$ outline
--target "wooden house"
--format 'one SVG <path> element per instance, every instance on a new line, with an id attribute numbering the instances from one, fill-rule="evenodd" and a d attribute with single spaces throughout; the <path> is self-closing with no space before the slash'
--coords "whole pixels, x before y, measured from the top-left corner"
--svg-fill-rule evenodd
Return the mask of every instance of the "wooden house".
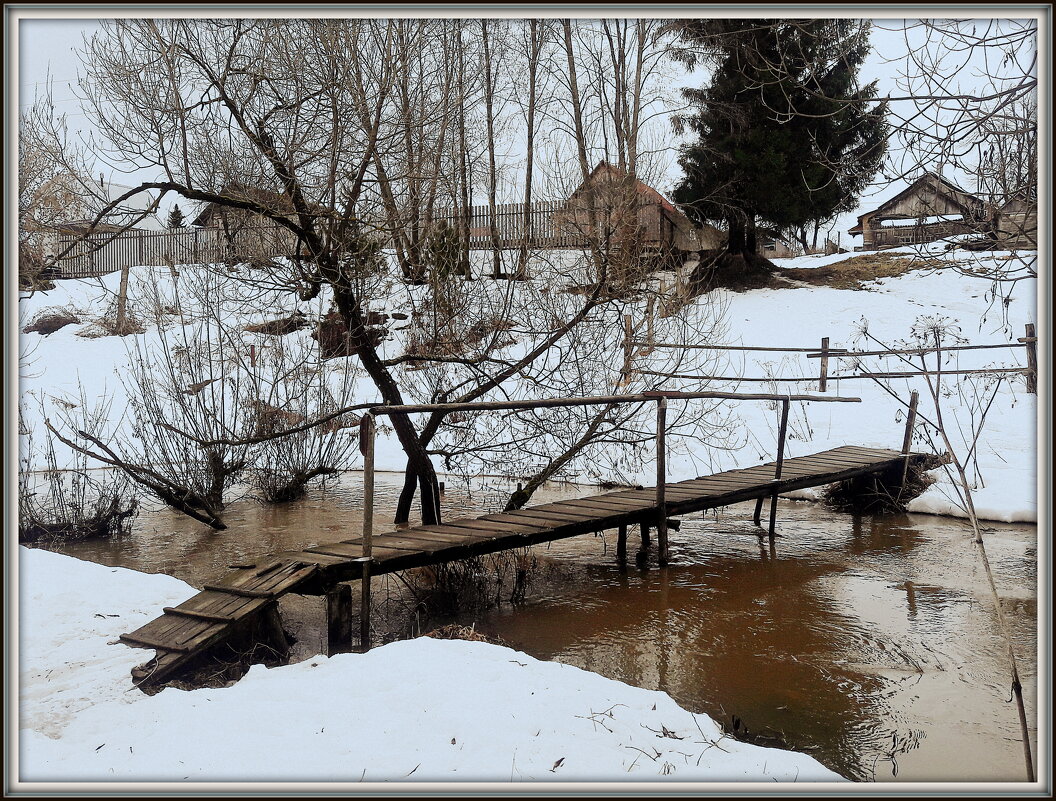
<path id="1" fill-rule="evenodd" d="M 777 231 L 766 227 L 756 227 L 756 253 L 769 259 L 776 258 L 786 258 L 800 255 L 798 246 L 791 240 Z"/>
<path id="2" fill-rule="evenodd" d="M 292 254 L 297 239 L 293 233 L 273 220 L 252 211 L 210 202 L 206 204 L 192 220 L 192 227 L 216 231 L 218 235 L 228 243 L 228 260 L 251 260 L 255 258 L 269 258 Z M 293 206 L 288 196 L 271 190 L 230 183 L 222 189 L 220 194 L 235 200 L 251 201 L 271 211 L 275 211 L 292 218 L 295 214 Z"/>
<path id="3" fill-rule="evenodd" d="M 1001 247 L 1013 249 L 1036 249 L 1038 240 L 1037 199 L 1022 191 L 1010 197 L 998 208 L 994 216 L 993 237 L 995 244 Z"/>
<path id="4" fill-rule="evenodd" d="M 863 237 L 863 250 L 873 250 L 927 243 L 955 235 L 980 232 L 987 227 L 989 215 L 984 201 L 956 186 L 938 174 L 926 172 L 908 187 L 872 211 L 859 216 L 857 225 L 849 230 L 850 235 Z"/>
<path id="5" fill-rule="evenodd" d="M 638 179 L 631 180 L 625 170 L 602 161 L 570 196 L 563 211 L 556 215 L 559 226 L 584 233 L 589 229 L 590 205 L 594 207 L 595 220 L 603 237 L 630 236 L 643 246 L 679 250 L 698 250 L 702 247 L 696 226 L 668 200 L 657 191 Z"/>

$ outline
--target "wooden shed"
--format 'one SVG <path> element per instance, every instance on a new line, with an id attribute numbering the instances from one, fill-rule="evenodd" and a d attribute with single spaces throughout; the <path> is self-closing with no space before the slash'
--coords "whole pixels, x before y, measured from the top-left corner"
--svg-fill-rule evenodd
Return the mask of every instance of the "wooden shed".
<path id="1" fill-rule="evenodd" d="M 698 231 L 691 221 L 659 192 L 638 179 L 631 179 L 625 170 L 602 161 L 570 196 L 565 209 L 560 215 L 560 225 L 579 231 L 586 231 L 589 226 L 589 203 L 593 201 L 596 219 L 604 236 L 626 235 L 628 229 L 642 245 L 679 250 L 698 250 L 701 246 Z"/>
<path id="2" fill-rule="evenodd" d="M 1037 200 L 1024 191 L 1012 196 L 999 207 L 995 215 L 993 238 L 998 246 L 1013 249 L 1036 249 L 1038 240 Z"/>
<path id="3" fill-rule="evenodd" d="M 291 253 L 296 243 L 295 235 L 272 220 L 248 210 L 208 202 L 190 223 L 194 227 L 215 230 L 228 244 L 229 260 L 251 260 L 255 258 L 270 258 Z M 293 219 L 295 214 L 292 203 L 288 196 L 271 190 L 245 186 L 240 184 L 229 184 L 222 189 L 220 195 L 238 200 L 250 200 L 271 211 L 276 211 Z"/>
<path id="4" fill-rule="evenodd" d="M 956 186 L 936 173 L 926 172 L 909 186 L 876 209 L 858 217 L 858 224 L 848 231 L 853 236 L 862 235 L 864 251 L 928 243 L 954 235 L 979 232 L 987 227 L 988 216 L 985 202 Z"/>

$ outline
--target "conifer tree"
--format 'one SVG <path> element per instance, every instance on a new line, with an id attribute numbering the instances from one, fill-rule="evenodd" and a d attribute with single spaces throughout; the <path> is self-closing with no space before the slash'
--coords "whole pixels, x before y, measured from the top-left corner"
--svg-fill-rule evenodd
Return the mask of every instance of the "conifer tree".
<path id="1" fill-rule="evenodd" d="M 168 216 L 167 223 L 167 227 L 172 230 L 179 229 L 185 227 L 185 218 L 183 213 L 178 204 L 174 204 Z"/>
<path id="2" fill-rule="evenodd" d="M 868 51 L 868 22 L 857 20 L 700 20 L 681 21 L 675 57 L 690 68 L 702 64 L 711 67 L 711 82 L 704 88 L 682 90 L 695 111 L 678 119 L 677 125 L 694 133 L 697 139 L 684 147 L 679 160 L 685 174 L 673 195 L 696 220 L 724 223 L 729 233 L 728 251 L 746 255 L 755 253 L 755 229 L 757 222 L 787 230 L 826 220 L 853 208 L 860 193 L 879 168 L 887 146 L 886 104 L 875 102 L 876 82 L 858 88 L 857 73 Z"/>

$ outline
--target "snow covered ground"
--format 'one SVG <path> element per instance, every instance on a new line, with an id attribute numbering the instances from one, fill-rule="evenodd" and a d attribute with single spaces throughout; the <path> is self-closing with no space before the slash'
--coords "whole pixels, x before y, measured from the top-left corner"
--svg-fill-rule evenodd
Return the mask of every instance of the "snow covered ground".
<path id="1" fill-rule="evenodd" d="M 804 754 L 749 745 L 725 736 L 709 717 L 683 710 L 665 693 L 635 688 L 562 663 L 540 661 L 511 649 L 483 643 L 423 638 L 389 644 L 362 655 L 319 656 L 298 664 L 272 669 L 256 666 L 234 687 L 185 691 L 170 688 L 150 697 L 131 687 L 129 671 L 150 653 L 115 642 L 117 636 L 150 620 L 161 606 L 180 603 L 195 591 L 175 578 L 106 567 L 46 551 L 19 548 L 20 614 L 20 681 L 18 778 L 23 782 L 182 782 L 228 781 L 361 783 L 382 782 L 647 782 L 834 782 L 841 778 Z"/>
<path id="2" fill-rule="evenodd" d="M 509 649 L 478 643 L 421 639 L 387 645 L 366 655 L 321 657 L 271 671 L 258 666 L 231 689 L 169 690 L 149 698 L 130 687 L 129 672 L 146 654 L 113 641 L 194 592 L 179 580 L 94 565 L 47 552 L 20 548 L 20 710 L 19 777 L 24 781 L 190 780 L 405 781 L 830 781 L 838 778 L 807 756 L 751 746 L 723 737 L 713 720 L 681 710 L 666 694 L 638 689 L 558 663 L 543 663 Z M 827 336 L 833 349 L 870 347 L 856 336 L 862 327 L 887 344 L 905 340 L 919 317 L 949 317 L 969 343 L 1013 342 L 1038 315 L 1034 282 L 1018 283 L 1009 302 L 993 304 L 989 282 L 947 269 L 924 269 L 872 282 L 861 291 L 802 286 L 738 293 L 716 292 L 695 302 L 725 309 L 726 344 L 814 348 Z M 68 281 L 20 302 L 20 328 L 46 310 L 70 307 L 82 320 L 47 336 L 22 334 L 20 381 L 25 426 L 42 438 L 44 416 L 54 417 L 65 405 L 112 394 L 109 418 L 115 428 L 129 427 L 124 383 L 130 350 L 162 343 L 157 326 L 128 337 L 85 337 L 116 292 L 117 274 L 98 281 Z M 1018 377 L 996 394 L 978 447 L 975 504 L 985 518 L 1014 521 L 1037 520 L 1037 406 Z M 899 405 L 888 393 L 867 381 L 832 382 L 829 393 L 862 397 L 863 404 L 793 403 L 787 455 L 795 456 L 847 444 L 899 449 L 904 429 Z M 676 480 L 774 458 L 777 403 L 749 402 L 733 406 L 740 448 L 709 450 L 672 436 L 668 476 Z M 747 392 L 817 392 L 816 382 L 776 382 L 777 378 L 816 376 L 817 362 L 798 355 L 727 352 L 712 365 L 720 375 L 773 376 L 775 383 L 711 382 L 706 388 Z M 301 310 L 325 312 L 325 294 L 310 308 L 287 295 L 250 293 L 231 299 L 218 316 L 239 326 Z M 1024 364 L 1021 351 L 969 351 L 955 360 L 961 368 Z M 941 482 L 911 504 L 911 511 L 959 514 L 948 484 Z M 944 398 L 944 414 L 954 431 L 972 422 L 972 396 Z M 378 467 L 401 471 L 404 462 L 393 438 L 379 440 Z M 132 282 L 171 291 L 167 270 L 134 269 Z M 783 266 L 825 266 L 858 254 L 790 259 Z M 365 377 L 354 372 L 352 397 L 361 402 L 378 397 Z M 650 484 L 653 466 L 647 457 L 622 476 Z M 635 359 L 637 370 L 663 367 L 667 357 L 659 350 Z M 384 308 L 391 313 L 407 306 L 405 291 L 395 287 Z M 384 357 L 398 356 L 407 345 L 399 333 L 382 347 Z M 172 314 L 166 330 L 170 345 L 185 331 Z M 680 380 L 666 385 L 691 391 L 704 388 L 698 380 Z M 892 383 L 900 398 L 924 384 Z M 308 329 L 282 339 L 308 346 Z M 969 254 L 964 258 L 996 260 L 1001 254 Z"/>
<path id="3" fill-rule="evenodd" d="M 932 267 L 869 282 L 864 290 L 803 286 L 733 293 L 719 290 L 697 300 L 689 311 L 706 318 L 705 304 L 724 310 L 725 344 L 814 348 L 827 336 L 831 348 L 876 349 L 875 343 L 857 337 L 862 328 L 884 343 L 912 342 L 911 329 L 922 320 L 946 319 L 967 343 L 979 344 L 1010 342 L 1023 335 L 1024 324 L 1038 320 L 1035 281 L 1018 282 L 1007 302 L 990 297 L 991 282 L 949 269 Z M 21 392 L 25 423 L 42 440 L 41 400 L 49 416 L 63 397 L 76 401 L 81 384 L 89 404 L 107 392 L 114 395 L 109 417 L 114 427 L 128 427 L 122 381 L 131 349 L 160 343 L 157 327 L 148 324 L 145 333 L 127 337 L 84 338 L 92 317 L 113 301 L 119 276 L 113 273 L 99 281 L 60 281 L 56 289 L 21 301 L 21 326 L 45 310 L 68 307 L 82 311 L 82 321 L 46 336 L 22 334 Z M 1004 383 L 990 407 L 977 448 L 978 471 L 972 471 L 975 505 L 982 517 L 1005 521 L 1037 521 L 1037 396 L 1026 394 L 1022 376 Z M 793 403 L 787 455 L 796 456 L 846 444 L 900 449 L 904 428 L 903 406 L 885 390 L 866 380 L 833 380 L 828 394 L 861 397 L 862 404 Z M 798 354 L 719 352 L 711 364 L 659 349 L 634 361 L 636 370 L 667 370 L 676 358 L 681 372 L 727 376 L 774 377 L 773 382 L 675 380 L 665 386 L 688 390 L 817 393 L 817 380 L 790 382 L 776 379 L 817 376 L 819 362 Z M 699 442 L 671 437 L 669 478 L 676 480 L 773 459 L 776 448 L 777 403 L 745 402 L 729 406 L 737 426 L 734 450 L 702 448 Z M 244 290 L 222 308 L 221 318 L 239 325 L 272 319 L 297 308 L 318 314 L 326 311 L 326 293 L 311 304 L 297 303 L 293 295 Z M 943 414 L 958 450 L 968 451 L 980 393 L 943 397 Z M 963 351 L 945 362 L 945 369 L 1025 366 L 1021 349 Z M 962 515 L 949 480 L 944 477 L 910 506 L 910 511 Z M 986 268 L 1002 262 L 1010 254 L 946 251 L 947 243 L 924 247 L 924 255 Z M 405 462 L 394 437 L 381 437 L 376 462 L 380 470 L 402 471 Z M 890 381 L 892 392 L 905 401 L 914 387 L 922 392 L 921 416 L 935 417 L 923 379 Z M 652 465 L 648 458 L 622 465 L 621 475 L 603 477 L 652 484 Z M 133 285 L 155 286 L 172 293 L 167 270 L 140 268 L 133 271 Z M 413 291 L 391 283 L 379 307 L 391 312 L 410 307 Z M 830 265 L 862 253 L 782 259 L 781 266 L 806 268 Z M 376 391 L 350 358 L 353 402 L 376 399 Z M 399 356 L 406 348 L 406 326 L 390 324 L 390 338 L 381 348 L 384 359 Z M 536 288 L 560 320 L 559 296 L 574 303 L 574 297 Z M 896 359 L 869 360 L 870 369 L 905 370 Z M 275 338 L 241 334 L 244 341 L 262 350 Z M 421 391 L 404 396 L 410 401 L 428 399 L 428 378 L 419 381 Z M 486 283 L 490 292 L 523 291 L 503 281 Z M 282 339 L 310 348 L 307 329 Z M 837 376 L 854 366 L 833 360 L 829 375 Z M 617 340 L 600 336 L 613 347 L 604 358 L 619 360 Z M 579 474 L 583 483 L 599 479 L 596 470 Z M 559 371 L 577 363 L 574 357 L 553 365 Z M 517 341 L 503 355 L 515 355 L 526 345 Z M 176 344 L 178 327 L 169 326 L 169 345 Z M 646 309 L 632 308 L 638 326 Z M 886 252 L 911 257 L 914 248 Z"/>

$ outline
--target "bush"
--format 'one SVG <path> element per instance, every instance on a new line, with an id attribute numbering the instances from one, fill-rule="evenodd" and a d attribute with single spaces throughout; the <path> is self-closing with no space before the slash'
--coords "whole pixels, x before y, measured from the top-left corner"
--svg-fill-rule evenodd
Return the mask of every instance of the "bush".
<path id="1" fill-rule="evenodd" d="M 903 485 L 901 462 L 878 474 L 862 476 L 825 487 L 822 500 L 830 507 L 838 511 L 854 514 L 879 514 L 905 512 L 907 504 L 930 487 L 936 481 L 927 471 L 937 468 L 942 462 L 941 458 L 933 456 L 911 463 Z"/>
<path id="2" fill-rule="evenodd" d="M 128 533 L 138 506 L 131 484 L 121 473 L 108 470 L 96 471 L 94 476 L 89 473 L 85 456 L 77 454 L 71 469 L 59 469 L 53 440 L 49 438 L 43 454 L 45 469 L 38 473 L 33 471 L 35 456 L 31 432 L 20 426 L 19 503 L 19 543 L 109 537 Z"/>

